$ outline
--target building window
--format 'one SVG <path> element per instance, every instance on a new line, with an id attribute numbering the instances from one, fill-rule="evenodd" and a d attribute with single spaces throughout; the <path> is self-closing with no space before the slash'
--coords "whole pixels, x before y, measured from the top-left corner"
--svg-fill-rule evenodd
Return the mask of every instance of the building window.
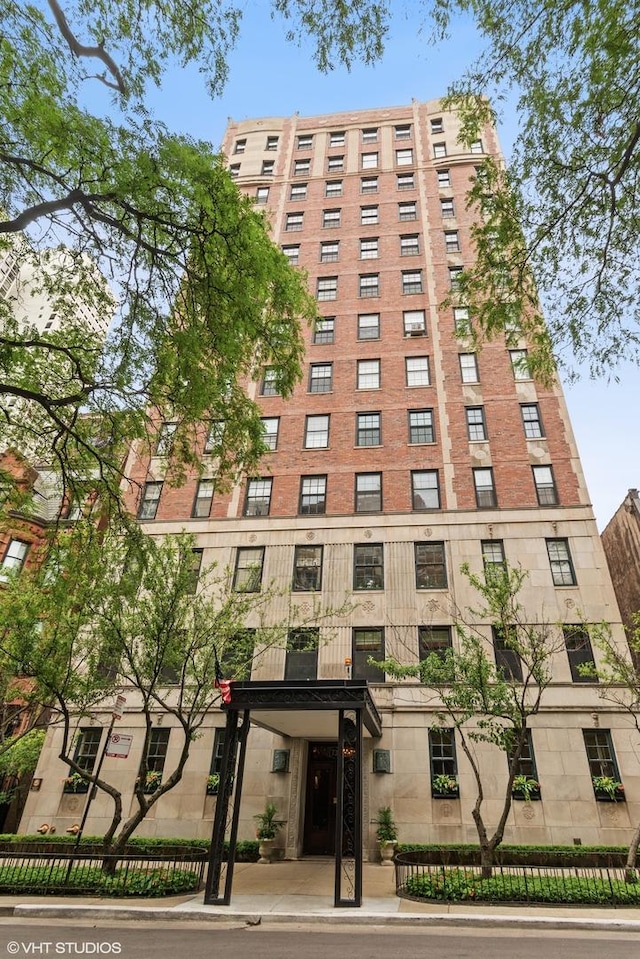
<path id="1" fill-rule="evenodd" d="M 439 188 L 451 187 L 450 171 L 448 170 L 437 170 L 437 183 Z"/>
<path id="2" fill-rule="evenodd" d="M 382 509 L 382 474 L 378 473 L 364 473 L 355 475 L 355 512 L 380 512 Z"/>
<path id="3" fill-rule="evenodd" d="M 273 151 L 277 150 L 279 141 L 279 137 L 275 135 L 267 136 L 265 151 Z"/>
<path id="4" fill-rule="evenodd" d="M 359 340 L 374 339 L 379 339 L 380 335 L 380 316 L 376 313 L 371 314 L 358 314 L 357 336 Z"/>
<path id="5" fill-rule="evenodd" d="M 547 539 L 546 544 L 552 575 L 553 584 L 556 586 L 572 586 L 576 585 L 576 580 L 569 547 L 568 539 Z"/>
<path id="6" fill-rule="evenodd" d="M 396 140 L 411 139 L 411 124 L 399 124 L 394 127 L 395 138 Z"/>
<path id="7" fill-rule="evenodd" d="M 336 131 L 330 133 L 329 140 L 329 147 L 340 147 L 345 145 L 345 131 Z"/>
<path id="8" fill-rule="evenodd" d="M 378 258 L 379 252 L 379 247 L 378 238 L 366 238 L 360 240 L 360 259 L 373 259 Z"/>
<path id="9" fill-rule="evenodd" d="M 361 207 L 361 225 L 370 225 L 378 223 L 378 205 L 373 206 L 365 206 Z"/>
<path id="10" fill-rule="evenodd" d="M 439 479 L 437 470 L 429 470 L 427 471 L 413 471 L 411 474 L 412 496 L 412 509 L 417 510 L 440 509 Z"/>
<path id="11" fill-rule="evenodd" d="M 524 431 L 526 439 L 536 439 L 544 436 L 544 432 L 538 403 L 532 404 L 522 404 L 521 409 Z"/>
<path id="12" fill-rule="evenodd" d="M 196 595 L 198 583 L 203 557 L 203 549 L 191 549 L 192 558 L 191 569 L 191 582 L 189 590 L 189 594 Z"/>
<path id="13" fill-rule="evenodd" d="M 264 547 L 258 547 L 246 548 L 242 547 L 237 549 L 236 562 L 233 581 L 233 591 L 252 592 L 260 592 L 264 561 Z"/>
<path id="14" fill-rule="evenodd" d="M 444 126 L 442 117 L 437 118 L 431 118 L 430 123 L 431 133 L 434 134 L 444 133 Z"/>
<path id="15" fill-rule="evenodd" d="M 440 796 L 457 796 L 457 766 L 454 728 L 430 727 L 429 732 L 429 744 L 430 766 L 432 785 L 432 794 Z M 447 788 L 444 782 L 447 778 L 456 786 Z M 439 788 L 441 783 L 443 784 L 443 788 Z"/>
<path id="16" fill-rule="evenodd" d="M 266 160 L 262 162 L 261 174 L 266 176 L 273 175 L 275 163 L 275 161 L 271 160 Z"/>
<path id="17" fill-rule="evenodd" d="M 514 648 L 510 636 L 515 640 L 515 636 L 511 628 L 507 631 L 509 635 L 505 635 L 505 631 L 500 627 L 492 626 L 492 633 L 496 670 L 506 682 L 522 683 L 523 679 L 522 660 Z"/>
<path id="18" fill-rule="evenodd" d="M 479 139 L 474 141 L 470 145 L 469 149 L 472 154 L 480 154 L 484 153 L 482 141 Z"/>
<path id="19" fill-rule="evenodd" d="M 156 516 L 161 495 L 163 483 L 159 481 L 145 483 L 141 501 L 138 513 L 138 518 L 144 520 L 153 520 Z"/>
<path id="20" fill-rule="evenodd" d="M 322 301 L 335 300 L 337 297 L 338 279 L 335 275 L 334 277 L 328 277 L 318 278 L 317 285 L 317 297 L 318 301 Z"/>
<path id="21" fill-rule="evenodd" d="M 515 767 L 515 775 L 525 777 L 536 782 L 538 778 L 532 738 L 532 733 L 530 729 L 525 729 L 525 738 L 520 756 Z M 514 798 L 527 798 L 524 796 L 519 796 L 514 794 Z"/>
<path id="22" fill-rule="evenodd" d="M 620 775 L 615 755 L 610 731 L 605 729 L 589 729 L 583 731 L 583 735 L 589 768 L 592 779 L 607 777 L 619 783 Z"/>
<path id="23" fill-rule="evenodd" d="M 323 546 L 296 546 L 294 552 L 293 591 L 321 591 L 323 549 Z"/>
<path id="24" fill-rule="evenodd" d="M 329 415 L 310 415 L 306 417 L 304 449 L 312 449 L 327 448 L 329 444 L 329 427 L 330 419 Z"/>
<path id="25" fill-rule="evenodd" d="M 234 154 L 244 154 L 246 149 L 246 139 L 240 139 L 235 142 L 234 149 Z"/>
<path id="26" fill-rule="evenodd" d="M 487 441 L 487 434 L 483 407 L 469 407 L 465 409 L 468 437 L 469 441 Z"/>
<path id="27" fill-rule="evenodd" d="M 279 429 L 279 417 L 271 417 L 269 418 L 262 418 L 261 422 L 263 430 L 263 441 L 266 447 L 270 450 L 276 450 L 277 448 Z"/>
<path id="28" fill-rule="evenodd" d="M 361 178 L 361 185 L 360 190 L 361 194 L 370 194 L 378 192 L 378 179 L 377 175 L 372 177 L 365 177 Z"/>
<path id="29" fill-rule="evenodd" d="M 198 483 L 192 513 L 193 518 L 204 518 L 209 517 L 214 493 L 214 479 L 201 479 Z"/>
<path id="30" fill-rule="evenodd" d="M 225 423 L 221 420 L 213 420 L 210 425 L 204 448 L 204 453 L 208 455 L 219 451 L 223 441 L 225 428 Z"/>
<path id="31" fill-rule="evenodd" d="M 322 364 L 311 364 L 310 369 L 309 386 L 308 388 L 310 393 L 324 393 L 332 391 L 332 375 L 333 363 L 324 363 Z"/>
<path id="32" fill-rule="evenodd" d="M 326 317 L 324 318 L 319 318 L 315 321 L 313 337 L 314 344 L 329 344 L 334 342 L 335 326 L 335 317 Z"/>
<path id="33" fill-rule="evenodd" d="M 359 294 L 361 298 L 374 297 L 379 296 L 379 274 L 364 274 L 359 276 Z"/>
<path id="34" fill-rule="evenodd" d="M 357 364 L 357 389 L 375 389 L 380 388 L 381 380 L 380 359 L 373 360 L 360 360 Z"/>
<path id="35" fill-rule="evenodd" d="M 401 191 L 404 190 L 410 190 L 415 188 L 415 181 L 413 173 L 404 173 L 402 174 L 397 174 L 397 189 Z"/>
<path id="36" fill-rule="evenodd" d="M 409 444 L 423 444 L 435 442 L 435 437 L 433 419 L 433 411 L 429 409 L 413 410 L 408 412 L 409 422 Z"/>
<path id="37" fill-rule="evenodd" d="M 319 628 L 308 628 L 292 630 L 288 632 L 284 677 L 285 681 L 316 680 L 317 672 L 319 637 Z"/>
<path id="38" fill-rule="evenodd" d="M 497 501 L 492 468 L 479 468 L 473 470 L 473 477 L 475 490 L 476 504 L 478 508 L 489 508 L 497 506 Z"/>
<path id="39" fill-rule="evenodd" d="M 598 682 L 598 678 L 593 671 L 594 659 L 591 641 L 587 629 L 579 625 L 562 626 L 564 642 L 571 672 L 572 681 L 576 683 L 584 682 L 591 683 Z M 581 668 L 585 666 L 591 667 L 590 672 L 585 675 Z"/>
<path id="40" fill-rule="evenodd" d="M 461 379 L 463 383 L 475 383 L 479 382 L 479 378 L 476 353 L 464 353 L 459 355 L 460 368 L 461 374 Z"/>
<path id="41" fill-rule="evenodd" d="M 300 245 L 298 244 L 296 245 L 286 245 L 282 247 L 282 251 L 287 258 L 290 265 L 296 265 L 299 263 Z"/>
<path id="42" fill-rule="evenodd" d="M 256 202 L 259 204 L 265 204 L 268 202 L 269 194 L 269 187 L 258 187 L 256 191 Z"/>
<path id="43" fill-rule="evenodd" d="M 446 626 L 418 626 L 418 642 L 419 660 L 424 661 L 431 655 L 436 655 L 440 660 L 445 660 L 448 650 L 452 650 L 452 640 L 450 627 Z"/>
<path id="44" fill-rule="evenodd" d="M 430 385 L 429 358 L 425 356 L 421 357 L 408 357 L 405 359 L 406 373 L 406 382 L 408 387 L 425 386 Z"/>
<path id="45" fill-rule="evenodd" d="M 177 423 L 167 422 L 163 422 L 160 428 L 155 454 L 157 457 L 168 457 L 171 453 L 173 444 L 174 436 L 177 430 Z"/>
<path id="46" fill-rule="evenodd" d="M 354 590 L 384 589 L 383 549 L 383 544 L 355 544 L 354 549 Z"/>
<path id="47" fill-rule="evenodd" d="M 244 516 L 265 516 L 269 514 L 271 494 L 272 490 L 272 477 L 256 479 L 248 481 L 244 512 Z"/>
<path id="48" fill-rule="evenodd" d="M 442 142 L 433 144 L 433 154 L 435 159 L 439 159 L 443 158 L 447 156 L 447 151 L 446 144 Z"/>
<path id="49" fill-rule="evenodd" d="M 374 169 L 378 167 L 378 152 L 373 152 L 371 153 L 363 153 L 361 157 L 361 169 L 365 170 L 368 169 Z"/>
<path id="50" fill-rule="evenodd" d="M 362 130 L 362 143 L 368 143 L 377 142 L 378 138 L 378 128 L 367 128 Z"/>
<path id="51" fill-rule="evenodd" d="M 534 481 L 538 502 L 540 506 L 558 505 L 558 497 L 552 467 L 550 466 L 533 466 L 532 469 Z"/>
<path id="52" fill-rule="evenodd" d="M 323 228 L 338 228 L 341 224 L 341 209 L 334 209 L 332 210 L 324 210 L 322 224 Z"/>
<path id="53" fill-rule="evenodd" d="M 329 241 L 327 242 L 321 242 L 320 247 L 320 262 L 324 263 L 331 262 L 335 262 L 339 260 L 339 241 Z"/>
<path id="54" fill-rule="evenodd" d="M 0 581 L 8 581 L 10 574 L 17 575 L 25 564 L 30 544 L 18 539 L 11 539 L 5 552 L 0 569 Z M 148 518 L 155 518 L 155 509 L 153 515 Z M 158 484 L 161 488 L 162 484 Z"/>
<path id="55" fill-rule="evenodd" d="M 297 136 L 297 149 L 302 150 L 311 149 L 313 142 L 313 135 L 307 134 L 303 134 Z"/>
<path id="56" fill-rule="evenodd" d="M 527 349 L 509 350 L 510 359 L 514 378 L 516 381 L 529 380 L 531 377 L 528 365 L 528 354 Z"/>
<path id="57" fill-rule="evenodd" d="M 241 164 L 237 163 L 238 164 L 231 164 L 229 168 L 229 172 L 231 177 L 235 179 L 240 175 Z"/>
<path id="58" fill-rule="evenodd" d="M 327 477 L 320 475 L 316 476 L 301 477 L 299 513 L 302 515 L 322 515 L 326 513 L 326 499 Z"/>
<path id="59" fill-rule="evenodd" d="M 463 271 L 462 265 L 448 268 L 450 288 L 453 291 L 459 291 L 461 287 L 461 283 Z"/>
<path id="60" fill-rule="evenodd" d="M 445 547 L 443 542 L 414 543 L 415 555 L 415 565 L 416 589 L 445 589 L 447 585 L 445 554 Z"/>
<path id="61" fill-rule="evenodd" d="M 285 231 L 301 231 L 303 227 L 303 218 L 304 214 L 300 212 L 286 214 Z"/>
<path id="62" fill-rule="evenodd" d="M 146 756 L 146 763 L 147 773 L 153 773 L 162 774 L 165 765 L 170 733 L 170 729 L 159 728 L 153 728 L 150 732 Z M 155 782 L 148 790 L 154 793 L 159 783 Z"/>
<path id="63" fill-rule="evenodd" d="M 403 327 L 405 336 L 423 336 L 426 332 L 425 310 L 411 310 L 409 311 L 403 311 Z"/>
<path id="64" fill-rule="evenodd" d="M 356 445 L 360 447 L 369 446 L 377 446 L 381 445 L 381 415 L 378 411 L 374 413 L 358 413 L 356 419 L 357 424 L 356 435 Z"/>
<path id="65" fill-rule="evenodd" d="M 408 221 L 417 219 L 417 203 L 414 201 L 409 201 L 407 202 L 402 202 L 398 204 L 398 217 L 400 221 Z"/>
<path id="66" fill-rule="evenodd" d="M 295 184 L 291 186 L 290 195 L 290 200 L 303 200 L 307 198 L 307 192 L 308 186 L 305 182 L 304 184 Z"/>
<path id="67" fill-rule="evenodd" d="M 400 237 L 400 250 L 401 256 L 415 255 L 419 253 L 419 237 L 416 233 L 411 235 L 404 235 Z"/>
<path id="68" fill-rule="evenodd" d="M 470 321 L 469 308 L 465 306 L 466 307 L 454 307 L 453 311 L 454 327 L 456 335 L 462 337 L 471 335 L 471 325 Z"/>
<path id="69" fill-rule="evenodd" d="M 325 197 L 337 197 L 342 196 L 343 192 L 343 184 L 342 180 L 333 180 L 325 182 Z"/>
<path id="70" fill-rule="evenodd" d="M 334 156 L 328 158 L 327 167 L 327 172 L 342 172 L 344 169 L 344 156 Z"/>
<path id="71" fill-rule="evenodd" d="M 276 380 L 277 374 L 275 368 L 266 368 L 263 379 L 261 386 L 261 396 L 279 396 L 279 391 Z"/>
<path id="72" fill-rule="evenodd" d="M 490 575 L 496 572 L 504 573 L 506 570 L 506 564 L 503 541 L 501 540 L 481 541 L 481 549 L 485 575 Z"/>
<path id="73" fill-rule="evenodd" d="M 92 774 L 96 763 L 102 736 L 102 729 L 88 728 L 81 728 L 76 743 L 73 758 L 76 764 L 88 774 Z M 66 781 L 63 789 L 64 793 L 88 793 L 90 786 L 89 782 L 71 783 Z M 73 773 L 69 770 L 71 778 Z"/>
<path id="74" fill-rule="evenodd" d="M 445 249 L 447 253 L 455 253 L 460 252 L 460 244 L 458 231 L 445 231 L 444 235 L 445 243 Z"/>
<path id="75" fill-rule="evenodd" d="M 219 779 L 222 768 L 222 764 L 225 736 L 225 728 L 216 728 L 214 734 L 214 743 L 210 767 L 210 776 L 218 776 L 218 783 L 216 786 L 207 788 L 207 794 L 217 795 L 219 787 Z"/>
<path id="76" fill-rule="evenodd" d="M 453 198 L 441 198 L 440 202 L 441 208 L 441 215 L 443 219 L 455 217 L 455 207 Z"/>
<path id="77" fill-rule="evenodd" d="M 413 271 L 402 271 L 402 294 L 414 294 L 423 292 L 422 281 L 422 271 L 418 270 Z"/>
<path id="78" fill-rule="evenodd" d="M 396 150 L 396 165 L 400 166 L 409 165 L 413 165 L 413 151 L 410 147 L 406 149 L 402 149 Z"/>
<path id="79" fill-rule="evenodd" d="M 353 643 L 352 656 L 353 668 L 352 672 L 353 678 L 376 683 L 384 683 L 384 671 L 368 662 L 372 659 L 381 663 L 384 659 L 384 630 L 380 628 L 354 628 L 353 633 Z"/>

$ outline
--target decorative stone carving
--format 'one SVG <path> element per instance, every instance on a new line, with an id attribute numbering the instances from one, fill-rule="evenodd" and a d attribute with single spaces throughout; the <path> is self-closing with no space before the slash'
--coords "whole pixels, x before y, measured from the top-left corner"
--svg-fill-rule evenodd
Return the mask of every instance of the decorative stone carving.
<path id="1" fill-rule="evenodd" d="M 363 604 L 362 607 L 363 610 L 368 613 L 373 612 L 376 608 L 374 603 L 370 600 L 369 600 Z"/>
<path id="2" fill-rule="evenodd" d="M 576 605 L 574 600 L 568 597 L 566 597 L 564 602 L 567 609 L 573 609 Z"/>
<path id="3" fill-rule="evenodd" d="M 433 534 L 433 529 L 429 527 L 425 527 L 423 530 L 423 535 L 428 538 L 432 536 Z"/>
<path id="4" fill-rule="evenodd" d="M 308 530 L 306 534 L 306 539 L 310 541 L 314 540 L 316 536 L 315 531 L 311 530 Z"/>
<path id="5" fill-rule="evenodd" d="M 363 534 L 364 538 L 371 539 L 373 534 L 371 530 L 370 529 L 366 529 Z"/>
<path id="6" fill-rule="evenodd" d="M 529 802 L 525 802 L 522 811 L 522 815 L 525 819 L 530 821 L 535 819 L 535 811 L 533 807 L 533 803 Z"/>
<path id="7" fill-rule="evenodd" d="M 257 536 L 255 533 L 251 533 L 248 537 L 248 541 L 252 543 L 257 541 Z"/>

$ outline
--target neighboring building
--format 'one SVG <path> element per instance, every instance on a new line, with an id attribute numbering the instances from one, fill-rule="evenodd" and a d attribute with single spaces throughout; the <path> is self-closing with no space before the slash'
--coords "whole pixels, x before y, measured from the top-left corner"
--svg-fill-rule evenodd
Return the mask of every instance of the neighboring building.
<path id="1" fill-rule="evenodd" d="M 640 497 L 637 489 L 630 489 L 623 502 L 605 528 L 601 537 L 614 589 L 624 625 L 627 630 L 633 629 L 633 615 L 640 613 Z M 640 668 L 640 655 L 635 656 L 636 665 Z"/>
<path id="2" fill-rule="evenodd" d="M 374 856 L 376 810 L 390 804 L 403 842 L 477 841 L 471 813 L 475 792 L 472 774 L 452 735 L 437 728 L 432 697 L 415 682 L 393 683 L 367 661 L 390 655 L 414 662 L 434 648 L 455 643 L 452 612 L 478 603 L 459 567 L 467 561 L 474 572 L 505 559 L 530 571 L 522 598 L 533 619 L 557 622 L 557 637 L 567 643 L 554 659 L 554 681 L 534 721 L 527 769 L 541 782 L 542 802 L 515 801 L 505 839 L 521 843 L 626 843 L 640 814 L 640 770 L 635 732 L 579 673 L 578 663 L 598 657 L 580 623 L 607 620 L 621 643 L 622 626 L 561 389 L 542 387 L 527 375 L 525 340 L 492 341 L 477 354 L 465 335 L 466 307 L 440 308 L 460 269 L 474 257 L 465 192 L 485 152 L 500 155 L 496 134 L 490 127 L 469 150 L 458 146 L 458 119 L 435 102 L 314 117 L 268 118 L 229 123 L 223 143 L 233 177 L 272 222 L 274 240 L 293 264 L 306 270 L 322 318 L 308 331 L 305 378 L 287 403 L 276 394 L 269 369 L 248 391 L 262 409 L 269 452 L 260 475 L 226 493 L 214 490 L 215 470 L 203 428 L 204 475 L 176 488 L 164 482 L 173 424 L 163 424 L 155 457 L 132 454 L 127 471 L 140 491 L 137 514 L 150 536 L 190 529 L 203 553 L 203 565 L 216 561 L 239 587 L 273 581 L 293 591 L 272 604 L 274 621 L 286 617 L 290 601 L 305 614 L 316 596 L 333 608 L 350 599 L 355 609 L 321 632 L 318 653 L 309 653 L 292 633 L 288 650 L 270 650 L 254 669 L 253 680 L 298 680 L 367 679 L 382 719 L 382 737 L 365 739 L 363 809 L 366 854 Z M 252 816 L 271 799 L 286 822 L 282 843 L 287 856 L 334 852 L 337 722 L 334 713 L 317 710 L 294 726 L 275 715 L 249 735 L 240 838 L 254 835 Z M 204 795 L 208 773 L 219 769 L 225 717 L 216 711 L 202 730 L 179 786 L 159 801 L 140 834 L 209 836 L 215 799 Z M 53 819 L 62 832 L 81 815 L 84 798 L 62 794 L 66 767 L 57 759 L 56 732 L 37 772 L 44 786 L 30 800 L 20 829 L 28 832 Z M 106 759 L 104 770 L 123 788 L 133 790 L 143 732 L 133 703 L 118 726 L 135 737 L 130 760 Z M 169 717 L 159 716 L 152 756 L 157 770 L 179 749 Z M 597 803 L 591 777 L 607 774 L 624 781 L 627 803 Z M 506 761 L 488 751 L 487 800 L 493 808 L 507 780 Z M 108 719 L 80 724 L 88 767 L 95 763 Z M 461 798 L 443 800 L 431 792 L 436 773 L 458 776 Z M 98 833 L 110 817 L 110 799 L 97 797 L 86 831 Z M 210 438 L 223 426 L 211 423 Z"/>

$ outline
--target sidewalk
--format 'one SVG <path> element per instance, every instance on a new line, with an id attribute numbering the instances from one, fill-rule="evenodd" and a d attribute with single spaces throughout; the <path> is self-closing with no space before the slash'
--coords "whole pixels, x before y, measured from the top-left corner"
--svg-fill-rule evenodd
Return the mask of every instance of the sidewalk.
<path id="1" fill-rule="evenodd" d="M 395 869 L 365 862 L 363 872 L 363 902 L 360 908 L 334 908 L 334 860 L 283 861 L 267 865 L 239 863 L 235 866 L 231 906 L 204 906 L 202 893 L 158 899 L 112 899 L 75 897 L 0 896 L 0 915 L 23 918 L 147 920 L 160 921 L 183 920 L 243 923 L 317 923 L 343 925 L 435 925 L 501 927 L 526 926 L 530 928 L 599 930 L 640 932 L 640 908 L 624 908 L 532 906 L 503 906 L 412 902 L 396 897 L 394 883 Z"/>

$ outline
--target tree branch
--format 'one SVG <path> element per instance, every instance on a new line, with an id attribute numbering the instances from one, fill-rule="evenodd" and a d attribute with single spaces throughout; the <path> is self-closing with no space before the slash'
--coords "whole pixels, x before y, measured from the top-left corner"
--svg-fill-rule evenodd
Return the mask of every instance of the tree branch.
<path id="1" fill-rule="evenodd" d="M 91 47 L 79 43 L 70 28 L 67 20 L 62 10 L 56 0 L 48 0 L 49 4 L 61 34 L 67 42 L 72 53 L 77 57 L 91 57 L 101 60 L 105 65 L 108 71 L 114 78 L 114 83 L 107 80 L 105 74 L 96 78 L 125 96 L 126 92 L 126 86 L 118 67 L 110 55 L 105 51 L 101 45 Z"/>

